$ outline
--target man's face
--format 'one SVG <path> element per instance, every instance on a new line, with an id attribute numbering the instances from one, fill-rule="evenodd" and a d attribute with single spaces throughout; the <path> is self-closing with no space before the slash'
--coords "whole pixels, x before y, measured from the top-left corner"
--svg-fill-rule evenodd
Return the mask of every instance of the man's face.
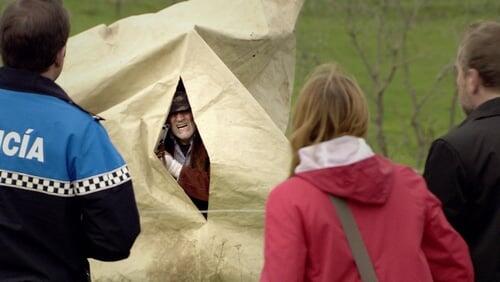
<path id="1" fill-rule="evenodd" d="M 183 111 L 170 114 L 168 118 L 168 122 L 173 133 L 176 138 L 183 144 L 189 144 L 194 133 L 196 129 L 196 126 L 193 120 L 192 114 L 190 110 L 186 110 L 188 111 Z"/>
<path id="2" fill-rule="evenodd" d="M 466 115 L 469 115 L 473 110 L 473 105 L 471 99 L 470 94 L 468 90 L 467 84 L 464 71 L 462 66 L 459 64 L 458 59 L 455 64 L 456 74 L 456 84 L 459 101 L 463 110 Z"/>

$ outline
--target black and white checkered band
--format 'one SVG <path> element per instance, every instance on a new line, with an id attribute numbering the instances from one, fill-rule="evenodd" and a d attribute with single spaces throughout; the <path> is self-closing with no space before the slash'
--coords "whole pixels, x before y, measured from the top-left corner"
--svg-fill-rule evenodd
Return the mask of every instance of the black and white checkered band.
<path id="1" fill-rule="evenodd" d="M 131 179 L 129 171 L 126 165 L 115 170 L 95 176 L 81 180 L 76 181 L 72 183 L 74 190 L 77 195 L 83 195 L 114 187 L 119 185 L 130 180 Z"/>
<path id="2" fill-rule="evenodd" d="M 38 177 L 25 174 L 1 170 L 0 171 L 0 186 L 5 186 L 38 192 L 63 197 L 68 197 L 84 195 L 115 187 L 130 180 L 131 179 L 128 168 L 125 165 L 112 171 L 88 178 L 70 182 Z"/>

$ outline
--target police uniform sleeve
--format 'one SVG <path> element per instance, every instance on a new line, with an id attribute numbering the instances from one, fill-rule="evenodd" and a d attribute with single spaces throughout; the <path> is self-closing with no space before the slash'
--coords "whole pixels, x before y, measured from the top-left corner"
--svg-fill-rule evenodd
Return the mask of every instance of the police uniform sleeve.
<path id="1" fill-rule="evenodd" d="M 77 196 L 82 209 L 81 219 L 84 232 L 84 247 L 87 257 L 107 261 L 119 260 L 128 257 L 133 244 L 140 231 L 139 216 L 135 200 L 131 178 L 125 163 L 111 142 L 104 128 L 96 121 L 92 121 L 84 133 L 80 151 L 73 160 L 73 181 Z"/>

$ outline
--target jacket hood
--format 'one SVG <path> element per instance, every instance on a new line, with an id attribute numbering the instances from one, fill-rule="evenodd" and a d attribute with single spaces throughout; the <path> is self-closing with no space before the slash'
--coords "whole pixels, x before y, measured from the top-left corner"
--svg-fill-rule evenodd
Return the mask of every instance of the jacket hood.
<path id="1" fill-rule="evenodd" d="M 327 193 L 352 200 L 365 203 L 374 204 L 382 204 L 386 202 L 390 194 L 393 181 L 393 166 L 390 161 L 382 157 L 375 155 L 364 139 L 351 136 L 344 136 L 300 149 L 299 154 L 300 162 L 295 171 L 297 177 L 301 178 L 317 188 Z"/>

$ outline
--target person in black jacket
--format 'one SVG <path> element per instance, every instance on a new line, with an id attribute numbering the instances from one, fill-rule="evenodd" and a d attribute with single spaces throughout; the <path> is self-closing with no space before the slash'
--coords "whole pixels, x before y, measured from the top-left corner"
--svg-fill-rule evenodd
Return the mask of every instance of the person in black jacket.
<path id="1" fill-rule="evenodd" d="M 500 23 L 492 22 L 484 22 L 472 25 L 465 35 L 460 45 L 456 62 L 458 96 L 463 109 L 467 116 L 461 124 L 446 135 L 433 142 L 426 162 L 424 175 L 429 187 L 442 201 L 447 218 L 468 244 L 476 273 L 476 281 L 485 282 L 500 281 L 500 47 Z"/>
<path id="2" fill-rule="evenodd" d="M 99 120 L 75 104 L 65 92 L 54 82 L 61 72 L 64 63 L 65 47 L 70 29 L 68 15 L 60 0 L 17 0 L 7 6 L 0 21 L 0 51 L 4 65 L 0 71 L 0 281 L 90 281 L 90 272 L 87 257 L 110 262 L 128 257 L 132 246 L 140 231 L 139 218 L 129 171 L 123 159 L 114 147 Z"/>

